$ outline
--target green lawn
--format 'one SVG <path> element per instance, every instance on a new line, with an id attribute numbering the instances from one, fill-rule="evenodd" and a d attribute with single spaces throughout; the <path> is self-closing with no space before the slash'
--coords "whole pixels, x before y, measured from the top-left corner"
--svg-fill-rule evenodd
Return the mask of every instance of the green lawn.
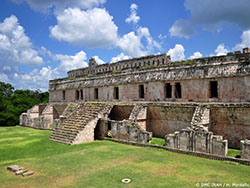
<path id="1" fill-rule="evenodd" d="M 242 165 L 235 165 L 225 162 L 206 159 L 171 152 L 160 149 L 150 148 L 144 148 L 121 144 L 108 141 L 97 141 L 90 143 L 70 146 L 54 142 L 47 140 L 52 132 L 19 127 L 0 127 L 0 188 L 17 187 L 33 187 L 37 188 L 42 187 L 50 188 L 59 187 L 66 187 L 103 188 L 136 187 L 141 188 L 148 187 L 152 188 L 159 187 L 195 187 L 196 183 L 246 183 L 250 184 L 250 167 Z M 35 171 L 35 175 L 28 177 L 15 176 L 14 174 L 6 170 L 6 166 L 16 164 L 31 170 Z M 122 184 L 120 180 L 124 178 L 129 178 L 133 181 L 128 184 Z"/>

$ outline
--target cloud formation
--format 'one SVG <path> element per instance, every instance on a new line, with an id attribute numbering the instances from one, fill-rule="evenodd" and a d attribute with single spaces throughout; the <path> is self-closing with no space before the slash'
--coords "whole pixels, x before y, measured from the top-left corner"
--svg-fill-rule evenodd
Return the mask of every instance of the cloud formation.
<path id="1" fill-rule="evenodd" d="M 222 42 L 222 44 L 219 44 L 216 49 L 215 52 L 217 57 L 218 56 L 226 55 L 229 51 L 228 48 L 227 50 L 225 46 Z"/>
<path id="2" fill-rule="evenodd" d="M 188 58 L 190 59 L 194 59 L 201 58 L 203 55 L 199 52 L 194 52 L 194 54 L 193 55 Z"/>
<path id="3" fill-rule="evenodd" d="M 74 44 L 83 45 L 89 48 L 99 47 L 110 47 L 115 44 L 118 39 L 117 33 L 118 27 L 114 24 L 113 19 L 105 9 L 96 8 L 83 11 L 78 8 L 68 8 L 62 12 L 57 15 L 57 25 L 50 27 L 51 37 L 52 37 L 60 41 L 65 41 Z"/>
<path id="4" fill-rule="evenodd" d="M 32 43 L 31 43 L 29 38 L 25 33 L 24 29 L 23 28 L 18 22 L 18 20 L 16 16 L 12 15 L 11 17 L 5 18 L 3 22 L 0 22 L 0 55 L 1 65 L 6 64 L 4 63 L 15 65 L 19 64 L 32 65 L 39 65 L 43 64 L 43 60 L 38 54 L 38 53 L 33 47 Z"/>
<path id="5" fill-rule="evenodd" d="M 120 54 L 116 56 L 111 59 L 111 63 L 114 63 L 119 61 L 124 60 L 131 58 L 131 57 L 124 54 L 125 53 L 120 53 Z"/>
<path id="6" fill-rule="evenodd" d="M 180 37 L 189 38 L 194 34 L 194 27 L 197 25 L 209 30 L 216 31 L 222 25 L 226 23 L 229 24 L 233 24 L 237 25 L 240 29 L 246 30 L 250 28 L 250 21 L 249 23 L 250 15 L 250 5 L 249 0 L 219 0 L 221 1 L 215 0 L 186 0 L 184 4 L 185 8 L 190 12 L 190 17 L 186 19 L 180 19 L 175 22 L 169 31 L 172 36 Z"/>
<path id="7" fill-rule="evenodd" d="M 187 20 L 180 19 L 178 20 L 177 20 L 174 24 L 169 30 L 170 36 L 181 37 L 188 39 L 192 36 L 195 32 L 191 23 Z"/>
<path id="8" fill-rule="evenodd" d="M 248 30 L 243 32 L 241 36 L 241 38 L 242 42 L 238 44 L 237 43 L 233 49 L 234 50 L 242 50 L 242 48 L 249 47 L 250 49 L 250 29 Z"/>
<path id="9" fill-rule="evenodd" d="M 185 53 L 184 55 L 185 50 L 183 46 L 180 44 L 176 44 L 174 48 L 168 49 L 170 50 L 166 53 L 169 55 L 170 55 L 171 59 L 171 61 L 180 61 L 185 59 Z"/>
<path id="10" fill-rule="evenodd" d="M 74 8 L 88 9 L 94 7 L 98 6 L 105 3 L 107 1 L 105 0 L 12 0 L 12 1 L 17 3 L 21 3 L 25 2 L 29 4 L 32 9 L 39 11 L 45 11 L 53 7 L 57 9 L 62 10 L 69 7 Z"/>
<path id="11" fill-rule="evenodd" d="M 138 6 L 135 4 L 131 4 L 130 9 L 130 14 L 128 18 L 126 18 L 125 22 L 127 23 L 131 23 L 132 22 L 134 24 L 138 23 L 140 19 L 140 18 L 141 17 L 137 16 L 137 12 Z"/>

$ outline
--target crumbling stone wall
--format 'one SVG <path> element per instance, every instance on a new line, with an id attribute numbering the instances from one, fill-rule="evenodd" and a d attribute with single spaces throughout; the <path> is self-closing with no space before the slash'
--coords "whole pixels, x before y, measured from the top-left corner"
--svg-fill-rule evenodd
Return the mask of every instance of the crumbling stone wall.
<path id="1" fill-rule="evenodd" d="M 143 143 L 149 143 L 152 139 L 152 133 L 145 131 L 141 129 L 135 124 L 130 124 L 129 122 L 125 121 L 120 122 L 116 121 L 110 121 L 111 125 L 112 138 L 120 140 L 136 142 Z"/>
<path id="2" fill-rule="evenodd" d="M 40 129 L 53 129 L 53 125 L 56 118 L 57 119 L 64 110 L 65 109 L 67 105 L 63 104 L 56 104 L 52 105 L 48 104 L 39 104 L 41 105 L 36 105 L 27 111 L 27 113 L 23 113 L 21 114 L 19 119 L 20 119 L 19 125 L 24 126 Z"/>
<path id="3" fill-rule="evenodd" d="M 159 105 L 155 105 L 151 104 L 153 105 L 148 105 L 147 114 L 146 130 L 150 132 L 152 132 L 154 137 L 159 137 L 163 138 L 168 134 L 178 131 L 187 127 L 190 126 L 191 121 L 196 107 L 195 105 L 182 105 L 178 104 L 164 105 L 165 104 Z"/>
<path id="4" fill-rule="evenodd" d="M 240 147 L 240 141 L 246 139 L 250 139 L 250 105 L 247 103 L 244 104 L 240 103 L 238 104 L 223 104 L 211 105 L 210 110 L 211 127 L 209 127 L 209 130 L 213 132 L 214 134 L 221 135 L 226 139 L 228 140 L 229 147 L 239 149 Z"/>
<path id="5" fill-rule="evenodd" d="M 194 127 L 189 127 L 176 132 L 174 134 L 170 134 L 166 135 L 165 140 L 165 145 L 168 147 L 182 150 L 199 152 L 215 154 L 215 155 L 219 155 L 226 156 L 227 154 L 228 145 L 227 140 L 223 140 L 222 136 L 213 135 L 213 133 L 208 131 L 206 127 L 200 126 L 192 126 Z"/>

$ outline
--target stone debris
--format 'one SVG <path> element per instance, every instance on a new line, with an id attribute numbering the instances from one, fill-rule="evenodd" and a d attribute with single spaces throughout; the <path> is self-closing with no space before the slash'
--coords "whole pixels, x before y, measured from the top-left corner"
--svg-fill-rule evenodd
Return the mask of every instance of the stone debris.
<path id="1" fill-rule="evenodd" d="M 26 170 L 19 170 L 15 172 L 15 175 L 20 175 L 28 171 Z"/>
<path id="2" fill-rule="evenodd" d="M 20 171 L 18 170 L 22 170 L 25 168 L 21 167 L 17 166 L 19 165 L 10 165 L 12 166 L 8 166 L 7 169 L 13 172 Z"/>
<path id="3" fill-rule="evenodd" d="M 29 171 L 25 169 L 23 168 L 25 167 L 20 167 L 17 165 L 11 165 L 7 167 L 7 170 L 11 170 L 10 171 L 15 173 L 15 175 L 22 175 L 23 177 L 32 175 L 35 173 L 33 171 Z"/>
<path id="4" fill-rule="evenodd" d="M 23 177 L 33 175 L 35 173 L 32 171 L 28 171 L 24 173 L 22 173 L 22 175 Z"/>

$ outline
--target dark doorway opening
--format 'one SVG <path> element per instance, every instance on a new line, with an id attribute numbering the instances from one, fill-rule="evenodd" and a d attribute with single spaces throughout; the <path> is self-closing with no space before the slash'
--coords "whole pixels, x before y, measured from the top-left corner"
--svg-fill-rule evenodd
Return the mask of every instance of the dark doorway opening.
<path id="1" fill-rule="evenodd" d="M 175 86 L 175 98 L 181 98 L 182 96 L 181 88 L 181 84 L 180 83 L 176 83 Z"/>
<path id="2" fill-rule="evenodd" d="M 128 120 L 132 111 L 134 106 L 129 106 L 125 105 L 119 106 L 115 105 L 112 109 L 108 117 L 111 120 L 121 121 L 124 120 Z"/>
<path id="3" fill-rule="evenodd" d="M 218 82 L 216 81 L 210 81 L 210 98 L 218 98 Z"/>
<path id="4" fill-rule="evenodd" d="M 172 87 L 170 83 L 166 83 L 168 84 L 165 84 L 165 98 L 172 98 Z"/>
<path id="5" fill-rule="evenodd" d="M 94 99 L 98 99 L 99 95 L 98 97 L 98 88 L 95 88 L 94 91 Z"/>
<path id="6" fill-rule="evenodd" d="M 119 97 L 119 88 L 118 87 L 114 87 L 114 99 L 117 99 L 118 101 Z"/>
<path id="7" fill-rule="evenodd" d="M 139 85 L 139 98 L 143 99 L 145 97 L 144 92 L 144 85 Z"/>
<path id="8" fill-rule="evenodd" d="M 83 89 L 81 89 L 80 92 L 80 99 L 83 100 Z"/>
<path id="9" fill-rule="evenodd" d="M 65 100 L 65 91 L 63 91 L 63 100 Z"/>

